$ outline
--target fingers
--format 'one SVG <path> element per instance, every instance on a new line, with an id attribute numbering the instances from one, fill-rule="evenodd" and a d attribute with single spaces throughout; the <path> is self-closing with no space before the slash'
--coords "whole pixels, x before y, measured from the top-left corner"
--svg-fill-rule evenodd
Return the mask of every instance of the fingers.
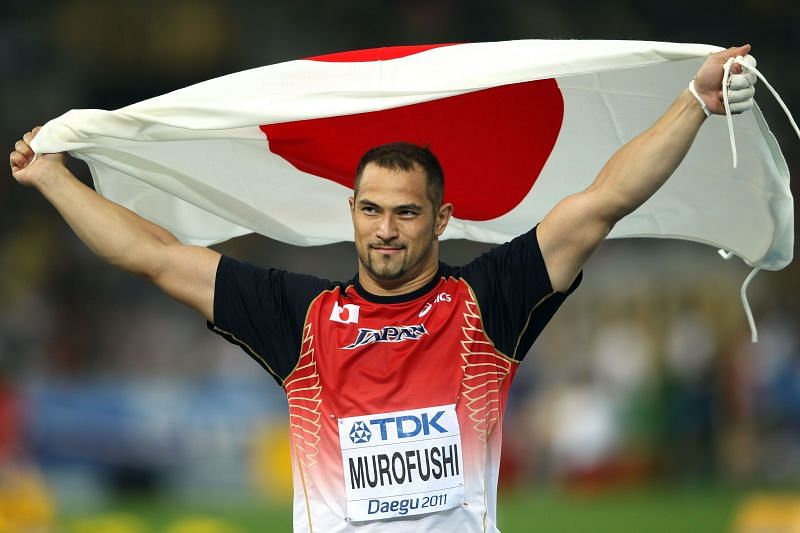
<path id="1" fill-rule="evenodd" d="M 10 156 L 12 167 L 15 165 L 21 168 L 25 168 L 34 157 L 34 153 L 27 142 L 23 140 L 15 142 L 14 149 Z"/>
<path id="2" fill-rule="evenodd" d="M 729 77 L 728 84 L 729 90 L 733 91 L 743 89 L 749 87 L 753 87 L 757 80 L 755 74 L 748 72 L 746 73 L 733 75 Z"/>
<path id="3" fill-rule="evenodd" d="M 729 86 L 732 79 L 739 75 L 744 75 L 747 81 L 752 85 L 757 81 L 757 77 L 755 73 L 753 73 L 751 69 L 756 67 L 756 59 L 750 55 L 743 56 L 736 56 L 738 60 L 731 67 L 731 78 L 729 78 Z M 744 66 L 750 67 L 747 70 Z M 740 64 L 739 62 L 743 63 L 744 65 Z"/>
<path id="4" fill-rule="evenodd" d="M 732 114 L 738 114 L 748 110 L 752 108 L 754 104 L 754 101 L 751 97 L 742 101 L 734 103 L 729 101 L 730 109 Z"/>
<path id="5" fill-rule="evenodd" d="M 37 159 L 37 155 L 31 147 L 31 143 L 40 131 L 42 127 L 36 127 L 23 135 L 21 139 L 15 143 L 14 148 L 9 157 L 11 172 L 16 181 L 25 186 L 34 187 L 43 182 L 44 176 L 58 171 L 59 164 L 63 168 L 64 154 L 41 154 L 41 158 Z"/>
<path id="6" fill-rule="evenodd" d="M 757 64 L 756 58 L 748 54 L 745 54 L 742 58 L 742 62 L 751 67 L 756 68 Z"/>
<path id="7" fill-rule="evenodd" d="M 15 143 L 14 147 L 15 151 L 19 153 L 27 158 L 33 157 L 33 151 L 27 141 L 21 140 Z"/>
<path id="8" fill-rule="evenodd" d="M 730 111 L 734 114 L 738 114 L 751 109 L 754 105 L 755 84 L 757 81 L 757 76 L 751 71 L 745 68 L 740 64 L 737 63 L 732 66 L 737 67 L 736 74 L 732 74 L 728 79 L 728 98 Z M 737 56 L 744 65 L 750 67 L 755 68 L 757 62 L 755 58 L 748 54 Z M 742 47 L 737 51 L 741 51 L 746 47 Z M 732 67 L 731 72 L 735 72 Z"/>
<path id="9" fill-rule="evenodd" d="M 29 145 L 30 145 L 33 140 L 42 128 L 41 126 L 38 126 L 27 132 L 23 135 L 22 140 L 23 141 Z"/>
<path id="10" fill-rule="evenodd" d="M 747 44 L 737 47 L 732 47 L 727 49 L 721 53 L 726 60 L 730 57 L 742 56 L 746 56 L 750 52 L 751 48 L 751 44 Z"/>
<path id="11" fill-rule="evenodd" d="M 715 57 L 714 62 L 719 62 L 719 64 L 724 64 L 732 58 L 739 56 L 744 57 L 752 57 L 748 55 L 751 49 L 751 45 L 747 44 L 737 47 L 732 47 L 714 54 Z M 743 69 L 741 65 L 734 63 L 731 67 L 731 74 L 738 74 L 742 73 Z M 754 62 L 752 66 L 755 66 Z"/>
<path id="12" fill-rule="evenodd" d="M 756 59 L 749 55 L 744 56 L 735 56 L 736 61 L 731 66 L 730 71 L 731 75 L 746 74 L 751 83 L 755 83 L 757 76 L 752 72 L 751 68 L 755 68 L 756 64 Z M 746 69 L 744 67 L 740 62 L 750 68 Z M 729 57 L 728 61 L 730 61 Z"/>
<path id="13" fill-rule="evenodd" d="M 754 104 L 753 98 L 755 93 L 755 75 L 749 74 L 754 79 L 749 78 L 747 74 L 740 74 L 729 77 L 728 100 L 731 113 L 737 114 L 748 110 L 752 108 Z"/>
<path id="14" fill-rule="evenodd" d="M 25 167 L 28 163 L 28 159 L 23 156 L 19 153 L 15 151 L 10 154 L 10 162 L 12 174 L 17 172 Z"/>
<path id="15" fill-rule="evenodd" d="M 737 90 L 728 90 L 728 98 L 729 102 L 740 102 L 748 99 L 752 99 L 755 93 L 755 88 L 751 85 L 747 86 Z"/>
<path id="16" fill-rule="evenodd" d="M 747 56 L 751 48 L 750 44 L 746 44 L 738 47 L 731 47 L 712 55 L 712 61 L 713 63 L 722 65 L 732 58 L 739 56 Z M 731 72 L 736 74 L 741 73 L 742 69 L 741 65 L 734 63 L 731 67 Z"/>
<path id="17" fill-rule="evenodd" d="M 40 128 L 35 128 L 35 129 L 24 134 L 22 139 L 17 141 L 14 146 L 14 150 L 10 155 L 10 163 L 13 174 L 23 169 L 31 162 L 35 155 L 34 151 L 30 148 L 30 143 L 37 133 Z"/>

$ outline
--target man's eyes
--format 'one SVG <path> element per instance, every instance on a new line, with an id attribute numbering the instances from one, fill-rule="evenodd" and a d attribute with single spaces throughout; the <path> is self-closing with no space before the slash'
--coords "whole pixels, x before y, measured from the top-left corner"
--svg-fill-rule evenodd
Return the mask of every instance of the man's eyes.
<path id="1" fill-rule="evenodd" d="M 418 216 L 419 214 L 416 210 L 410 209 L 403 209 L 397 212 L 398 216 L 405 218 L 412 218 Z M 379 210 L 372 206 L 363 206 L 361 209 L 362 213 L 368 215 L 372 215 L 379 214 Z"/>

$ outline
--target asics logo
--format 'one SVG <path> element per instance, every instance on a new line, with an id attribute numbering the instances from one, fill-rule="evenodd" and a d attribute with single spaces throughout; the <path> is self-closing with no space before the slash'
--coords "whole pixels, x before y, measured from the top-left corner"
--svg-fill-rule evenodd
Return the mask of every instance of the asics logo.
<path id="1" fill-rule="evenodd" d="M 422 318 L 429 313 L 432 308 L 434 304 L 442 302 L 451 302 L 452 298 L 450 294 L 446 292 L 440 292 L 432 302 L 427 302 L 422 310 L 419 312 L 418 317 Z"/>

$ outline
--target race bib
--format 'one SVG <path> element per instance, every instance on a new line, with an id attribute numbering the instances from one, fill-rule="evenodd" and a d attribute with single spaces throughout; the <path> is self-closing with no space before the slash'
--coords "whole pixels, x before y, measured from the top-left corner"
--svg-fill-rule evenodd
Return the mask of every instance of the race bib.
<path id="1" fill-rule="evenodd" d="M 463 465 L 460 432 L 454 404 L 448 405 L 339 419 L 339 432 L 347 499 L 346 506 L 348 519 L 354 521 L 376 520 L 441 511 L 461 505 L 464 500 Z"/>

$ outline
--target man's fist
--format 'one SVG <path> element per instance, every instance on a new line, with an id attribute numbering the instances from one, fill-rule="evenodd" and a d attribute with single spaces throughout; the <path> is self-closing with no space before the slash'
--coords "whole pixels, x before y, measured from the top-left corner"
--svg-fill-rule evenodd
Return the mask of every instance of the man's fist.
<path id="1" fill-rule="evenodd" d="M 14 148 L 10 155 L 10 164 L 13 177 L 21 184 L 27 186 L 35 186 L 41 180 L 44 175 L 48 174 L 52 171 L 54 166 L 64 167 L 64 154 L 41 154 L 37 158 L 30 146 L 33 139 L 38 133 L 41 127 L 37 127 L 26 133 L 23 138 L 15 143 Z"/>
<path id="2" fill-rule="evenodd" d="M 756 60 L 748 54 L 751 48 L 749 44 L 739 47 L 734 47 L 711 55 L 698 71 L 695 80 L 695 88 L 699 96 L 705 103 L 709 111 L 716 114 L 726 114 L 723 99 L 722 83 L 725 63 L 730 59 L 741 56 L 741 60 L 747 65 L 756 67 Z M 731 74 L 728 80 L 728 98 L 732 113 L 740 113 L 750 109 L 753 105 L 754 85 L 757 79 L 753 73 L 745 69 L 739 64 L 734 62 L 729 70 Z"/>

